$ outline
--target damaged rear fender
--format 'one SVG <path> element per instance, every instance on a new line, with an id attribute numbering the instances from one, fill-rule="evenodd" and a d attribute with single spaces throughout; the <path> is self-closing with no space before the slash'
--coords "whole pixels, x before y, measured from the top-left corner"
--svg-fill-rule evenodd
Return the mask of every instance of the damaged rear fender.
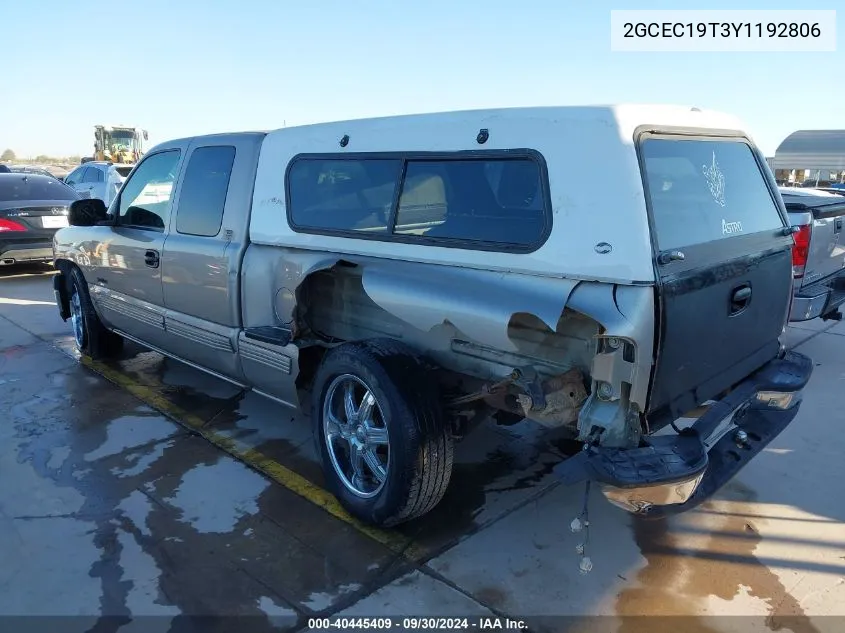
<path id="1" fill-rule="evenodd" d="M 422 331 L 429 331 L 445 322 L 449 323 L 475 342 L 505 351 L 517 351 L 517 347 L 507 334 L 514 313 L 532 313 L 554 332 L 569 297 L 579 282 L 573 280 L 533 277 L 465 268 L 449 268 L 435 265 L 390 262 L 380 266 L 365 266 L 363 272 L 363 286 L 368 296 L 381 307 L 403 321 Z"/>
<path id="2" fill-rule="evenodd" d="M 594 357 L 591 372 L 593 383 L 592 394 L 580 413 L 579 429 L 582 439 L 586 438 L 594 427 L 604 427 L 603 444 L 621 446 L 637 443 L 641 430 L 639 415 L 646 407 L 654 355 L 654 289 L 649 286 L 627 286 L 582 282 L 573 292 L 567 306 L 596 320 L 603 328 L 597 353 Z"/>

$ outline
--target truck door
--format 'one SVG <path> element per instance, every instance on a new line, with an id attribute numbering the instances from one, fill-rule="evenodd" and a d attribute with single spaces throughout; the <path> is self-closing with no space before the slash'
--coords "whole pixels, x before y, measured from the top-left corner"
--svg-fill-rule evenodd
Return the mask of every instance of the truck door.
<path id="1" fill-rule="evenodd" d="M 238 334 L 241 326 L 239 276 L 242 257 L 246 246 L 255 170 L 262 135 L 239 134 L 196 139 L 187 152 L 184 173 L 178 192 L 162 257 L 163 291 L 167 337 L 166 349 L 175 355 L 238 382 L 243 380 L 236 354 Z"/>
<path id="2" fill-rule="evenodd" d="M 656 257 L 659 315 L 658 348 L 648 413 L 655 415 L 671 413 L 671 420 L 736 384 L 777 355 L 789 305 L 792 285 L 791 235 L 775 183 L 758 152 L 743 139 L 648 134 L 638 140 Z"/>
<path id="3" fill-rule="evenodd" d="M 113 202 L 109 210 L 116 216 L 108 236 L 99 244 L 95 259 L 100 262 L 95 273 L 96 279 L 88 281 L 97 285 L 92 290 L 108 322 L 123 332 L 153 346 L 161 346 L 164 341 L 164 314 L 161 269 L 161 255 L 171 210 L 173 190 L 178 178 L 181 156 L 185 151 L 177 145 L 149 154 L 132 174 L 118 197 Z"/>

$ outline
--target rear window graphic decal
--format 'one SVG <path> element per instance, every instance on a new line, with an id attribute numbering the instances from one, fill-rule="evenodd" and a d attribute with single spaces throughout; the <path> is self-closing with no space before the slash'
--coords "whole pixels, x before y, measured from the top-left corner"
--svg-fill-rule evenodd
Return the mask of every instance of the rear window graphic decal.
<path id="1" fill-rule="evenodd" d="M 719 166 L 715 154 L 713 150 L 711 164 L 702 166 L 704 176 L 714 200 L 718 204 L 723 207 L 726 205 L 725 192 L 725 177 Z"/>

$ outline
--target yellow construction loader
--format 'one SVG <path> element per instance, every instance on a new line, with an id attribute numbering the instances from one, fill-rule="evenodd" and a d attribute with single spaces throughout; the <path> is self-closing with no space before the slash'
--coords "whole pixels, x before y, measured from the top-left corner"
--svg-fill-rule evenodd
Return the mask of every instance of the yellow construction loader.
<path id="1" fill-rule="evenodd" d="M 95 140 L 93 157 L 82 158 L 82 163 L 94 160 L 101 161 L 108 161 L 121 164 L 136 164 L 144 154 L 144 141 L 148 140 L 148 131 L 139 128 L 124 126 L 117 126 L 95 125 L 94 129 Z"/>

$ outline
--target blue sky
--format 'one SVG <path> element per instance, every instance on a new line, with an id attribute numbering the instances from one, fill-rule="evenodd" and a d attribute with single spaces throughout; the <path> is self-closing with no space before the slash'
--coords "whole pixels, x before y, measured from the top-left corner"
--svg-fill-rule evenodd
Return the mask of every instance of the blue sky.
<path id="1" fill-rule="evenodd" d="M 629 102 L 670 102 L 725 110 L 743 117 L 767 156 L 795 128 L 845 128 L 845 84 L 842 80 L 843 52 L 815 53 L 614 53 L 610 51 L 610 12 L 612 8 L 671 9 L 691 8 L 798 9 L 803 3 L 749 1 L 740 6 L 711 0 L 697 7 L 678 0 L 642 4 L 550 0 L 290 1 L 284 0 L 103 2 L 40 0 L 36 2 L 3 2 L 0 18 L 0 151 L 8 146 L 21 155 L 90 153 L 95 123 L 124 123 L 148 128 L 151 142 L 200 133 L 274 128 L 321 121 L 405 113 L 482 107 Z M 837 0 L 823 0 L 807 9 L 836 9 Z M 845 10 L 836 15 L 840 34 Z"/>

